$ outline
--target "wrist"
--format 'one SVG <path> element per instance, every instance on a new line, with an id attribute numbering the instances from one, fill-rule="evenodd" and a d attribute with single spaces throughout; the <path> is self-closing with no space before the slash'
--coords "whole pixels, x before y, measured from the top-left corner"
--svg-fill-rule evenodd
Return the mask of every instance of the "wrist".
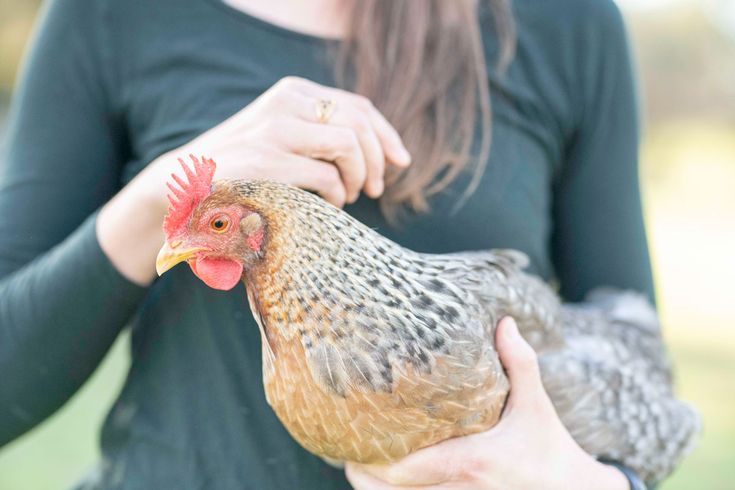
<path id="1" fill-rule="evenodd" d="M 146 166 L 126 187 L 131 195 L 142 204 L 152 211 L 165 215 L 168 204 L 167 195 L 170 193 L 165 183 L 170 179 L 170 174 L 175 172 L 180 169 L 176 159 L 167 152 L 155 159 Z"/>
<path id="2" fill-rule="evenodd" d="M 148 286 L 155 278 L 155 257 L 164 239 L 162 223 L 167 208 L 165 181 L 164 175 L 166 171 L 161 162 L 152 163 L 138 175 L 103 207 L 98 216 L 96 229 L 98 241 L 102 250 L 118 271 L 130 281 L 140 286 Z"/>

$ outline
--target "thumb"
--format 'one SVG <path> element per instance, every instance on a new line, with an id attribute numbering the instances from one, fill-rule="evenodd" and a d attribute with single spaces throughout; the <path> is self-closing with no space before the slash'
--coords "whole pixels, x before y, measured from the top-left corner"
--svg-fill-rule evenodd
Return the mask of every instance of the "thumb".
<path id="1" fill-rule="evenodd" d="M 541 381 L 537 357 L 535 352 L 519 333 L 515 320 L 510 317 L 504 317 L 500 322 L 496 330 L 496 345 L 500 358 L 509 378 L 511 387 L 508 402 L 509 407 L 527 406 L 536 403 L 545 392 Z"/>

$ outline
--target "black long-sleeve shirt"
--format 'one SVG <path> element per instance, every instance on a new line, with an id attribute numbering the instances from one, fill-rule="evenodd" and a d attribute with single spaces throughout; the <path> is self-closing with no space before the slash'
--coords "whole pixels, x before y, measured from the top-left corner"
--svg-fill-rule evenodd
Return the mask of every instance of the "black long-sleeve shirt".
<path id="1" fill-rule="evenodd" d="M 94 234 L 95 212 L 148 163 L 234 114 L 285 75 L 296 75 L 333 86 L 333 41 L 288 31 L 232 9 L 219 0 L 52 0 L 46 8 L 14 100 L 0 175 L 0 446 L 27 431 L 63 404 L 91 374 L 123 327 L 132 327 L 132 366 L 124 389 L 106 420 L 102 440 L 104 459 L 88 488 L 346 488 L 345 475 L 302 450 L 288 435 L 265 402 L 261 378 L 260 341 L 241 286 L 225 293 L 209 289 L 183 268 L 172 271 L 149 288 L 137 287 L 119 274 L 101 250 Z M 637 171 L 638 125 L 634 83 L 622 19 L 612 0 L 514 0 L 519 49 L 505 79 L 488 70 L 493 108 L 493 141 L 488 168 L 477 191 L 457 213 L 452 211 L 467 182 L 462 178 L 433 200 L 431 213 L 411 217 L 398 228 L 388 227 L 374 201 L 363 197 L 347 211 L 405 247 L 435 253 L 500 247 L 520 249 L 530 255 L 533 272 L 558 281 L 563 297 L 574 302 L 596 285 L 612 285 L 652 293 L 651 275 L 641 215 Z M 489 14 L 481 15 L 489 67 L 497 47 Z"/>

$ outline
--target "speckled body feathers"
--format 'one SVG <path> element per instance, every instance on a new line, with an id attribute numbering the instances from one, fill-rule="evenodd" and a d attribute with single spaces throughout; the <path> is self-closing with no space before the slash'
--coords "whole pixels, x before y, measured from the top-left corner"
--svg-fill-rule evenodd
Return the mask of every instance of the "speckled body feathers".
<path id="1" fill-rule="evenodd" d="M 215 183 L 212 193 L 220 200 L 232 199 L 262 215 L 266 224 L 262 258 L 244 275 L 251 307 L 260 327 L 263 341 L 263 372 L 267 399 L 288 430 L 305 448 L 325 458 L 373 463 L 392 461 L 447 438 L 488 429 L 498 422 L 508 391 L 508 383 L 494 347 L 494 327 L 503 315 L 514 315 L 522 333 L 539 354 L 544 384 L 564 423 L 581 446 L 594 455 L 616 459 L 634 468 L 646 479 L 657 480 L 669 473 L 687 450 L 698 427 L 698 418 L 688 406 L 674 399 L 665 355 L 654 311 L 643 299 L 631 293 L 603 291 L 581 305 L 562 305 L 546 283 L 522 271 L 526 258 L 518 252 L 501 250 L 440 255 L 421 254 L 402 248 L 310 193 L 272 182 L 227 181 Z"/>

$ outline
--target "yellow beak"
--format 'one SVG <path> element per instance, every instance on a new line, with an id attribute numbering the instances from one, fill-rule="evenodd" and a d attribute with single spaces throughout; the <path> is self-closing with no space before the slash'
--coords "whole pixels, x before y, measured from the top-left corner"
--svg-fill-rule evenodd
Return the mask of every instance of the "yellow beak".
<path id="1" fill-rule="evenodd" d="M 209 250 L 205 247 L 199 247 L 183 248 L 180 240 L 171 243 L 165 242 L 158 254 L 156 261 L 156 270 L 159 276 L 161 275 L 179 263 L 188 260 L 193 257 L 199 252 Z"/>

